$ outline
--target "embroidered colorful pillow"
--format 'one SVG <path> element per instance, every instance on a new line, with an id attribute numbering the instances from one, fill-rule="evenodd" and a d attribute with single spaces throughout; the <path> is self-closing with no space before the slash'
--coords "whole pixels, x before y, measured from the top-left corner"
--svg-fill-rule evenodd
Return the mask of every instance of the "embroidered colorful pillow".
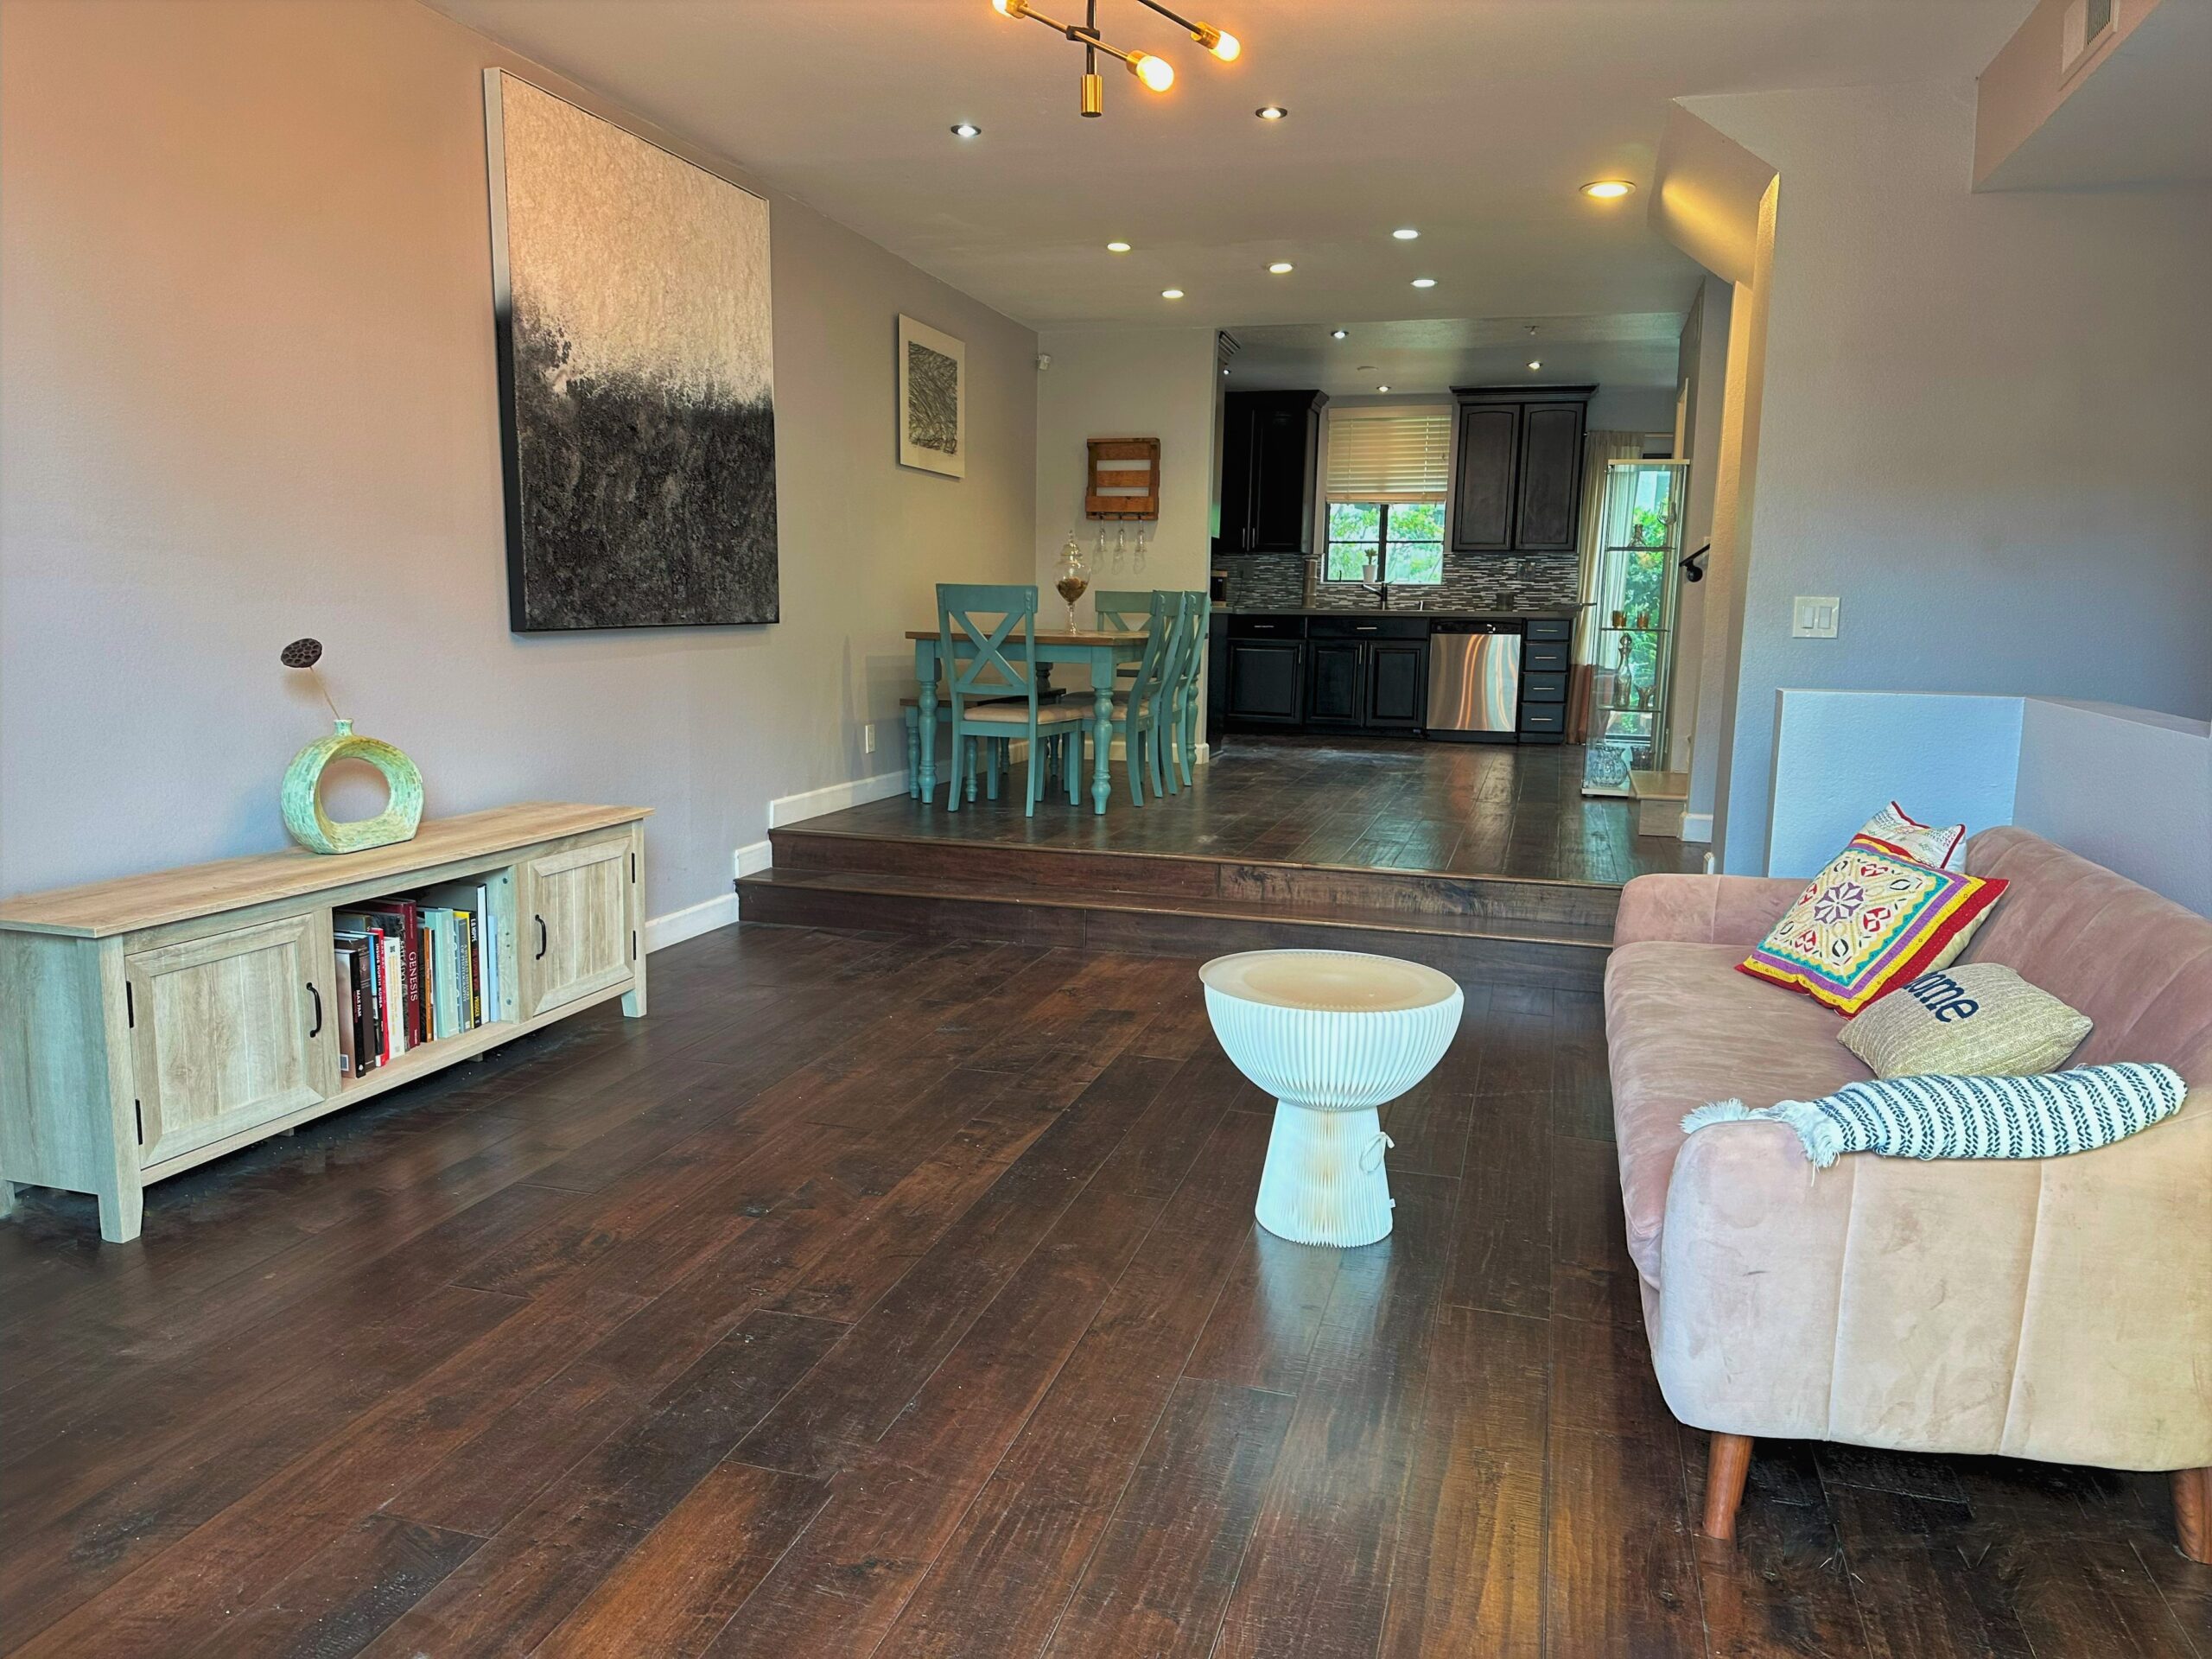
<path id="1" fill-rule="evenodd" d="M 1885 993 L 1949 963 L 1962 950 L 2007 882 L 1941 870 L 1854 842 L 1821 871 L 1739 969 L 1748 974 L 1805 992 L 1832 1008 L 1853 1015 Z"/>
<path id="2" fill-rule="evenodd" d="M 1941 826 L 1924 824 L 1907 815 L 1894 799 L 1868 821 L 1852 840 L 1854 845 L 1870 846 L 1938 869 L 1948 868 L 1967 830 L 1963 823 Z"/>

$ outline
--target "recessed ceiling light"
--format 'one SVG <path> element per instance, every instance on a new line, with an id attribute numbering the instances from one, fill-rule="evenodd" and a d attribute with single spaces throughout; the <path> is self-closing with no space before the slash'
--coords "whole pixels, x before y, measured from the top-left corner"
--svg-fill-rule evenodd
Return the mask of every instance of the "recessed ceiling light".
<path id="1" fill-rule="evenodd" d="M 969 122 L 961 122 L 952 125 L 950 130 L 955 136 L 963 139 L 972 139 L 980 136 L 982 129 Z"/>
<path id="2" fill-rule="evenodd" d="M 1185 291 L 1178 288 L 1169 288 L 1161 290 L 1161 298 L 1168 300 L 1179 300 L 1185 297 Z"/>
<path id="3" fill-rule="evenodd" d="M 1418 289 L 1429 289 L 1436 286 L 1436 279 L 1430 277 L 1420 277 L 1412 280 L 1411 285 Z"/>
<path id="4" fill-rule="evenodd" d="M 1131 251 L 1131 244 L 1123 240 L 1113 240 L 1105 245 L 1108 251 L 1118 254 Z"/>
<path id="5" fill-rule="evenodd" d="M 1348 337 L 1348 331 L 1341 327 L 1332 331 L 1332 338 L 1341 340 Z"/>
<path id="6" fill-rule="evenodd" d="M 1230 375 L 1231 370 L 1225 366 L 1221 371 L 1222 375 L 1225 378 Z"/>
<path id="7" fill-rule="evenodd" d="M 1258 108 L 1255 112 L 1256 117 L 1264 121 L 1279 121 L 1286 118 L 1289 112 L 1286 107 L 1270 105 Z"/>
<path id="8" fill-rule="evenodd" d="M 1291 263 L 1285 261 L 1279 261 L 1269 264 L 1268 269 L 1270 273 L 1279 275 L 1291 273 L 1294 268 Z"/>
<path id="9" fill-rule="evenodd" d="M 1627 196 L 1636 187 L 1630 181 L 1617 179 L 1595 181 L 1584 185 L 1581 189 L 1586 195 L 1600 200 L 1611 200 Z"/>
<path id="10" fill-rule="evenodd" d="M 1530 360 L 1527 366 L 1531 371 L 1541 371 L 1543 365 L 1541 360 Z"/>
<path id="11" fill-rule="evenodd" d="M 1395 239 L 1408 241 L 1418 238 L 1421 233 L 1415 227 L 1402 227 L 1395 230 L 1391 233 Z"/>
<path id="12" fill-rule="evenodd" d="M 1379 385 L 1376 388 L 1377 393 L 1388 393 L 1392 390 L 1389 385 Z"/>

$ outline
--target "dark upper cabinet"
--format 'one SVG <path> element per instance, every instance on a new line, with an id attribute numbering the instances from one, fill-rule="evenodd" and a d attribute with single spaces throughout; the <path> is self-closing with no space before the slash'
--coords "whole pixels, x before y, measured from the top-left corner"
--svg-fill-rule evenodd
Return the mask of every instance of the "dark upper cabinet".
<path id="1" fill-rule="evenodd" d="M 1233 720 L 1296 725 L 1302 719 L 1303 707 L 1305 643 L 1298 639 L 1274 640 L 1230 638 L 1226 640 L 1227 664 L 1224 715 Z"/>
<path id="2" fill-rule="evenodd" d="M 1315 391 L 1230 393 L 1225 398 L 1219 536 L 1215 545 L 1217 553 L 1307 553 L 1311 549 L 1318 475 L 1319 413 L 1328 399 Z"/>
<path id="3" fill-rule="evenodd" d="M 1526 404 L 1522 408 L 1521 482 L 1517 510 L 1516 546 L 1522 551 L 1576 551 L 1579 535 L 1586 403 L 1575 401 Z"/>
<path id="4" fill-rule="evenodd" d="M 1454 551 L 1497 551 L 1511 548 L 1521 412 L 1516 405 L 1462 404 L 1458 412 L 1458 468 L 1454 483 L 1452 543 Z"/>
<path id="5" fill-rule="evenodd" d="M 1509 388 L 1453 388 L 1458 407 L 1458 438 L 1451 547 L 1454 552 L 1573 552 L 1579 543 L 1586 410 L 1594 386 Z"/>
<path id="6" fill-rule="evenodd" d="M 1365 669 L 1364 725 L 1370 728 L 1419 729 L 1426 721 L 1427 642 L 1376 641 L 1369 645 Z"/>
<path id="7" fill-rule="evenodd" d="M 1315 641 L 1309 645 L 1310 677 L 1305 724 L 1310 727 L 1358 727 L 1363 721 L 1367 645 L 1354 640 Z"/>

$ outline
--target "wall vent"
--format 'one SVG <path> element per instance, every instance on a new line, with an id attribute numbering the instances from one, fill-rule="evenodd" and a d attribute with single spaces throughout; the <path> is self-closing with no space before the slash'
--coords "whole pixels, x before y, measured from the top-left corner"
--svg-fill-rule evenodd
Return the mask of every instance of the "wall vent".
<path id="1" fill-rule="evenodd" d="M 2116 25 L 2119 0 L 2070 0 L 2063 15 L 2061 31 L 2062 60 L 2059 72 L 2063 83 L 2083 66 L 2089 56 L 2112 35 Z"/>

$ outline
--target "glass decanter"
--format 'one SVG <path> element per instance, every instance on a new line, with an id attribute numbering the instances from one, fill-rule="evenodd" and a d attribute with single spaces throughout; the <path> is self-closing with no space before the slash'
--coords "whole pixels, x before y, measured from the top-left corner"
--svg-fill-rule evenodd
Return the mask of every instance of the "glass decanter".
<path id="1" fill-rule="evenodd" d="M 1069 632 L 1078 631 L 1074 606 L 1089 588 L 1089 572 L 1082 559 L 1076 536 L 1071 533 L 1065 543 L 1056 574 L 1055 588 L 1066 605 Z"/>

